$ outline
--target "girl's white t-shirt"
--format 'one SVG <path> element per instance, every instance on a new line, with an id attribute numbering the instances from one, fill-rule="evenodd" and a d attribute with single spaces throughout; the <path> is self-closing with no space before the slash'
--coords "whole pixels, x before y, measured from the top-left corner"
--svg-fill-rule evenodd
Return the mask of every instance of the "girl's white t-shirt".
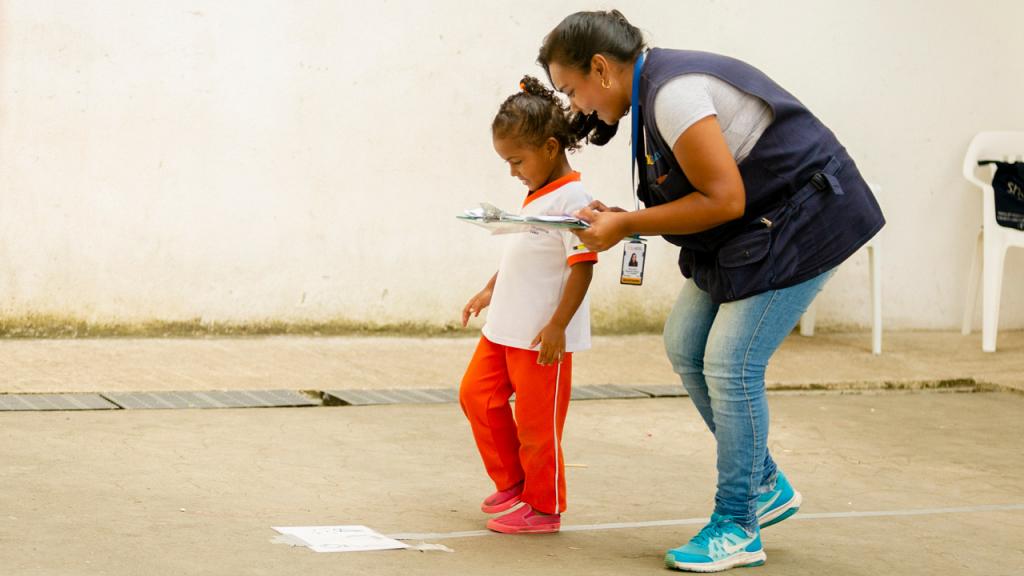
<path id="1" fill-rule="evenodd" d="M 597 262 L 597 254 L 588 250 L 569 230 L 534 227 L 525 232 L 507 235 L 487 316 L 482 332 L 487 339 L 497 344 L 530 350 L 530 344 L 551 318 L 561 300 L 572 265 L 585 261 Z M 588 205 L 593 199 L 584 191 L 578 172 L 574 172 L 530 194 L 524 202 L 520 215 L 568 215 Z M 591 347 L 589 301 L 587 294 L 566 329 L 566 353 L 584 350 Z"/>

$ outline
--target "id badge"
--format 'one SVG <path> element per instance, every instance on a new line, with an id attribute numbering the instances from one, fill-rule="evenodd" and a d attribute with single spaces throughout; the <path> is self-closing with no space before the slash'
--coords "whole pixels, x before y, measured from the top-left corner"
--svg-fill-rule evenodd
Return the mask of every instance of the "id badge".
<path id="1" fill-rule="evenodd" d="M 638 240 L 634 240 L 625 243 L 624 248 L 622 264 L 622 270 L 620 278 L 620 283 L 630 285 L 642 286 L 646 247 L 646 244 Z"/>

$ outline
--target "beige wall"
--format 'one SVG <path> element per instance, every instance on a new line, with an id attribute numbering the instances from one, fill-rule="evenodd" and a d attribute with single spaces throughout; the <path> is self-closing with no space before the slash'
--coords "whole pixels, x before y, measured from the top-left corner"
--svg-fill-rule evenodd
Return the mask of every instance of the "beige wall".
<path id="1" fill-rule="evenodd" d="M 498 244 L 481 230 L 455 221 L 453 215 L 483 199 L 512 208 L 522 193 L 492 150 L 488 129 L 493 113 L 524 72 L 541 73 L 533 62 L 541 37 L 567 13 L 597 5 L 580 2 L 358 2 L 90 0 L 78 2 L 0 1 L 0 316 L 51 314 L 103 321 L 200 318 L 211 321 L 326 320 L 446 322 L 455 318 L 463 303 L 496 267 Z M 959 320 L 972 245 L 980 215 L 980 200 L 959 175 L 960 159 L 971 136 L 980 129 L 1024 129 L 1021 2 L 737 1 L 618 2 L 617 6 L 658 45 L 724 52 L 758 65 L 797 95 L 837 132 L 870 179 L 885 187 L 881 200 L 889 221 L 884 240 L 884 315 L 892 328 L 952 328 Z M 608 254 L 593 288 L 595 315 L 663 315 L 681 283 L 670 247 L 653 240 L 645 288 L 617 285 L 618 249 Z M 631 205 L 627 135 L 603 149 L 588 149 L 571 159 L 594 195 L 612 204 Z M 862 252 L 846 264 L 821 297 L 820 324 L 869 323 L 866 257 Z M 1024 275 L 1024 254 L 1010 253 L 1001 326 L 1024 328 Z"/>

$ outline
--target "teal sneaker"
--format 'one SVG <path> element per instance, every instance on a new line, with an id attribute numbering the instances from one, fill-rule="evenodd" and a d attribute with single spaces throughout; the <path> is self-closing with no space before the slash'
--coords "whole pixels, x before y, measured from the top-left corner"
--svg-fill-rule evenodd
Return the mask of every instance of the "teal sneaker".
<path id="1" fill-rule="evenodd" d="M 666 566 L 671 569 L 696 572 L 717 572 L 736 567 L 748 567 L 759 566 L 765 563 L 766 555 L 762 547 L 759 530 L 756 526 L 753 533 L 749 533 L 728 516 L 713 514 L 709 523 L 684 546 L 667 551 L 665 559 Z"/>
<path id="2" fill-rule="evenodd" d="M 788 480 L 780 469 L 777 473 L 775 489 L 758 497 L 756 515 L 761 529 L 765 528 L 785 520 L 797 512 L 802 502 L 802 496 L 790 484 Z"/>

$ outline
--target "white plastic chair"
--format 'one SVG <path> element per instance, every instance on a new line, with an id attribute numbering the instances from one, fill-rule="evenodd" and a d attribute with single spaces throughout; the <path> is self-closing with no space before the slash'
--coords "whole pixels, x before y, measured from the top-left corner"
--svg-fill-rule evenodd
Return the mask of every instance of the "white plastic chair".
<path id="1" fill-rule="evenodd" d="M 871 287 L 872 319 L 872 353 L 879 356 L 882 351 L 881 283 L 881 241 L 879 232 L 865 245 L 869 260 L 869 276 Z M 816 315 L 816 301 L 813 301 L 800 319 L 800 335 L 805 336 L 813 336 L 815 327 Z M 873 193 L 878 196 L 881 188 L 873 184 L 869 184 Z"/>
<path id="2" fill-rule="evenodd" d="M 973 317 L 976 306 L 979 278 L 982 283 L 982 351 L 995 353 L 996 347 L 999 311 L 1005 256 L 1009 246 L 1024 247 L 1024 231 L 999 226 L 995 218 L 995 194 L 989 178 L 988 182 L 977 177 L 976 172 L 978 160 L 997 160 L 1011 162 L 1024 159 L 1024 132 L 981 132 L 976 135 L 969 146 L 963 162 L 963 174 L 966 179 L 980 188 L 982 192 L 982 226 L 978 234 L 970 271 L 961 334 L 971 334 Z M 994 173 L 994 165 L 989 173 Z"/>

